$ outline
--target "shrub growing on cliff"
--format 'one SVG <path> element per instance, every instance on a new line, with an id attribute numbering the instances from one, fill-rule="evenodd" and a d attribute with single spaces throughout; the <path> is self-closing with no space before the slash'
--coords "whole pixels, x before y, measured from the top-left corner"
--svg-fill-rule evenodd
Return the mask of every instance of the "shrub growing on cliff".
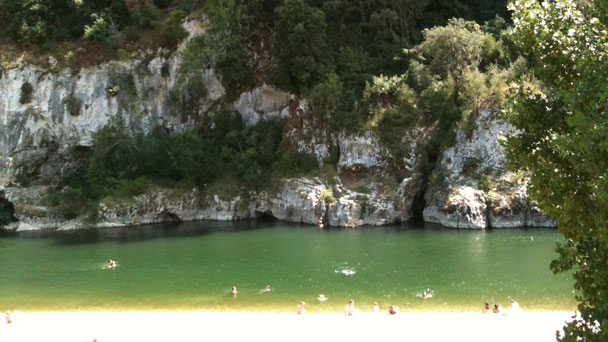
<path id="1" fill-rule="evenodd" d="M 181 20 L 188 14 L 182 10 L 171 11 L 169 19 L 164 22 L 162 30 L 162 35 L 167 44 L 171 46 L 177 45 L 181 40 L 187 36 L 187 33 L 184 29 L 180 24 Z"/>
<path id="2" fill-rule="evenodd" d="M 319 194 L 319 200 L 324 203 L 325 207 L 329 206 L 334 205 L 337 201 L 333 193 L 333 190 L 328 188 L 323 188 Z"/>
<path id="3" fill-rule="evenodd" d="M 91 18 L 94 22 L 90 25 L 85 25 L 83 38 L 90 41 L 98 43 L 104 43 L 109 36 L 110 32 L 110 28 L 108 23 L 105 18 L 101 15 L 96 14 L 92 14 Z"/>
<path id="4" fill-rule="evenodd" d="M 481 60 L 482 47 L 484 39 L 487 35 L 482 32 L 478 24 L 460 19 L 450 19 L 447 26 L 436 27 L 429 29 L 423 31 L 424 40 L 417 48 L 424 57 L 428 59 L 428 67 L 430 72 L 444 79 L 447 75 L 448 71 L 454 74 L 460 74 L 466 69 L 477 68 Z"/>
<path id="5" fill-rule="evenodd" d="M 152 4 L 148 2 L 144 2 L 133 7 L 131 11 L 131 15 L 132 21 L 135 25 L 141 28 L 152 28 L 156 23 L 160 15 L 158 8 Z"/>
<path id="6" fill-rule="evenodd" d="M 73 116 L 77 116 L 80 115 L 82 103 L 82 101 L 73 94 L 69 94 L 64 100 L 64 103 L 69 114 Z"/>
<path id="7" fill-rule="evenodd" d="M 25 104 L 30 102 L 32 98 L 33 90 L 34 92 L 33 86 L 27 81 L 22 84 L 21 89 L 20 97 L 19 101 L 21 104 Z"/>

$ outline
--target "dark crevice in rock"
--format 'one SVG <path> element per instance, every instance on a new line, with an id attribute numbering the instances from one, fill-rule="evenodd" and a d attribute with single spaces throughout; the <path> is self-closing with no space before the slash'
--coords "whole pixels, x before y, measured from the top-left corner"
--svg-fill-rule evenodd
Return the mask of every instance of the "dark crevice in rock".
<path id="1" fill-rule="evenodd" d="M 180 217 L 174 213 L 173 213 L 169 211 L 165 210 L 158 215 L 158 220 L 165 222 L 170 222 L 181 221 Z"/>
<path id="2" fill-rule="evenodd" d="M 276 220 L 276 218 L 272 213 L 270 210 L 264 211 L 260 211 L 256 210 L 255 212 L 255 216 L 257 219 L 266 220 Z"/>
<path id="3" fill-rule="evenodd" d="M 325 204 L 325 210 L 323 215 L 322 218 L 319 223 L 326 227 L 329 227 L 329 212 L 330 206 L 329 204 Z"/>
<path id="4" fill-rule="evenodd" d="M 411 209 L 412 211 L 412 221 L 421 221 L 424 219 L 423 214 L 424 209 L 426 205 L 425 196 L 427 185 L 425 179 L 425 182 L 419 191 L 414 198 Z"/>
<path id="5" fill-rule="evenodd" d="M 491 202 L 486 200 L 485 203 L 486 204 L 485 215 L 486 227 L 487 229 L 491 229 L 492 228 L 491 213 Z"/>
<path id="6" fill-rule="evenodd" d="M 6 199 L 4 191 L 0 191 L 0 228 L 5 228 L 9 223 L 17 221 L 16 217 L 14 215 L 14 205 Z"/>
<path id="7" fill-rule="evenodd" d="M 412 203 L 411 211 L 412 213 L 412 221 L 423 221 L 424 219 L 423 212 L 427 204 L 425 200 L 429 185 L 429 176 L 435 168 L 437 162 L 438 156 L 436 152 L 432 152 L 427 155 L 427 160 L 424 164 L 422 168 L 422 174 L 421 185 L 419 190 L 416 194 Z"/>

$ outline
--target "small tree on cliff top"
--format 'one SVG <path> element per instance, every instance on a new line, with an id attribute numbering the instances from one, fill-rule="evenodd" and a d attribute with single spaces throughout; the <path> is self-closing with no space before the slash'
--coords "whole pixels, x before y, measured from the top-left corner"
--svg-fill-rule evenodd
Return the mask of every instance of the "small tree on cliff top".
<path id="1" fill-rule="evenodd" d="M 324 80 L 326 76 L 333 68 L 325 34 L 326 25 L 324 13 L 317 8 L 310 7 L 304 0 L 285 0 L 282 6 L 276 8 L 278 19 L 276 24 L 274 45 L 277 64 L 274 76 L 274 83 L 280 88 L 298 94 L 306 94 L 316 84 Z"/>

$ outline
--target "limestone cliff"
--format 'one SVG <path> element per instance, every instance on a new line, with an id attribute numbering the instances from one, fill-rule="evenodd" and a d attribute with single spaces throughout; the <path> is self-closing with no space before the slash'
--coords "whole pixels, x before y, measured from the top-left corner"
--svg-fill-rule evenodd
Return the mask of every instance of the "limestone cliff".
<path id="1" fill-rule="evenodd" d="M 212 115 L 218 104 L 228 102 L 225 90 L 212 68 L 203 73 L 204 93 L 199 95 L 198 108 L 186 115 L 170 94 L 177 84 L 181 48 L 174 52 L 163 50 L 138 52 L 128 61 L 115 61 L 78 70 L 55 70 L 49 67 L 21 64 L 0 74 L 0 195 L 13 205 L 18 229 L 69 228 L 131 225 L 176 220 L 231 220 L 252 218 L 268 215 L 281 220 L 314 224 L 321 221 L 333 226 L 381 225 L 409 220 L 414 216 L 413 207 L 424 189 L 429 203 L 424 210 L 424 221 L 437 222 L 450 227 L 471 228 L 535 226 L 555 226 L 555 222 L 544 217 L 528 199 L 525 190 L 525 177 L 505 172 L 502 163 L 505 155 L 497 141 L 499 132 L 512 129 L 500 120 L 495 111 L 482 111 L 472 136 L 457 130 L 455 145 L 442 153 L 433 183 L 427 187 L 420 167 L 427 135 L 426 127 L 416 127 L 403 135 L 402 142 L 409 154 L 396 162 L 399 173 L 395 173 L 388 161 L 392 156 L 371 130 L 358 135 L 334 134 L 313 121 L 305 101 L 264 84 L 241 94 L 227 104 L 243 116 L 246 125 L 254 125 L 262 120 L 279 117 L 287 120 L 284 137 L 295 150 L 314 154 L 321 166 L 328 161 L 338 166 L 333 173 L 320 169 L 318 176 L 279 180 L 275 189 L 230 196 L 208 189 L 155 189 L 130 199 L 102 201 L 96 208 L 100 221 L 93 223 L 77 217 L 69 219 L 60 216 L 42 200 L 49 187 L 80 163 L 79 154 L 92 146 L 92 135 L 115 117 L 121 117 L 131 129 L 146 132 L 159 124 L 174 132 L 194 127 L 206 116 Z M 191 36 L 205 33 L 196 19 L 184 23 Z M 33 90 L 30 100 L 24 101 L 21 97 L 23 84 L 29 84 Z"/>
<path id="2" fill-rule="evenodd" d="M 535 226 L 548 227 L 555 227 L 558 223 L 542 215 L 536 204 L 527 198 L 525 175 L 506 172 L 503 164 L 505 157 L 503 148 L 498 142 L 499 134 L 511 131 L 512 127 L 500 120 L 497 111 L 483 110 L 476 121 L 473 132 L 469 135 L 462 129 L 456 130 L 456 143 L 442 154 L 436 174 L 436 182 L 428 194 L 429 202 L 424 211 L 424 221 L 435 222 L 449 227 L 464 228 L 478 228 L 531 227 Z"/>

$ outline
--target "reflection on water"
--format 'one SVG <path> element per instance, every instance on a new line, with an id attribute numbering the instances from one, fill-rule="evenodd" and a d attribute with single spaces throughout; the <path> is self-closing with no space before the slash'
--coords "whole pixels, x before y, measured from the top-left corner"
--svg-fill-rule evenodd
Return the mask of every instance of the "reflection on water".
<path id="1" fill-rule="evenodd" d="M 7 233 L 0 236 L 0 287 L 5 295 L 0 298 L 0 308 L 15 308 L 23 310 L 118 310 L 143 309 L 291 311 L 300 300 L 310 303 L 309 311 L 339 311 L 351 297 L 364 305 L 377 301 L 383 306 L 397 304 L 403 310 L 477 310 L 484 301 L 506 303 L 509 297 L 517 298 L 523 308 L 546 309 L 572 309 L 574 305 L 571 292 L 572 282 L 568 275 L 554 276 L 548 268 L 558 236 L 554 229 L 514 229 L 481 231 L 445 229 L 435 225 L 409 224 L 380 227 L 318 229 L 314 227 L 268 220 L 233 222 L 174 223 L 123 228 Z M 109 258 L 117 260 L 121 267 L 107 270 L 103 269 Z M 240 290 L 236 299 L 229 294 L 233 285 Z M 329 300 L 317 301 L 319 294 L 324 294 Z M 273 291 L 260 292 L 269 283 Z M 425 290 L 432 298 L 420 299 Z"/>

